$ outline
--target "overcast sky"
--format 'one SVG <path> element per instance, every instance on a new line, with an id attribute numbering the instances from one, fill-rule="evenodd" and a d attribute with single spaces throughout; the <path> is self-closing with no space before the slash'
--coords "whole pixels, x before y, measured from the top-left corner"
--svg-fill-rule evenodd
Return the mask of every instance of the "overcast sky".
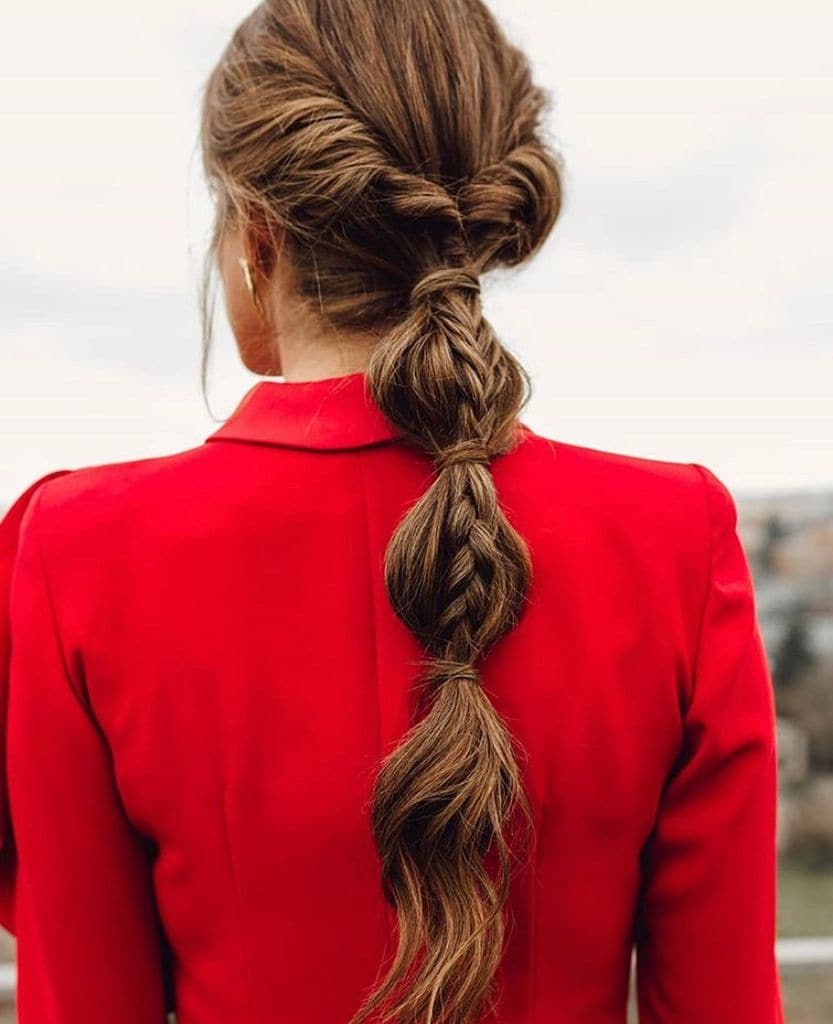
<path id="1" fill-rule="evenodd" d="M 737 492 L 833 486 L 833 297 L 833 9 L 828 2 L 591 2 L 587 4 L 494 0 L 491 6 L 532 58 L 538 79 L 554 95 L 549 130 L 566 161 L 565 209 L 545 249 L 528 268 L 485 284 L 486 314 L 533 373 L 535 395 L 523 418 L 539 432 L 574 443 L 650 457 L 706 463 Z M 203 81 L 231 32 L 252 5 L 228 0 L 146 0 L 141 4 L 43 0 L 6 6 L 0 52 L 0 437 L 0 506 L 45 471 L 170 452 L 199 443 L 215 426 L 200 395 L 197 281 L 210 218 L 196 147 L 197 107 Z M 224 417 L 255 379 L 238 364 L 220 300 L 209 402 L 215 417 Z"/>

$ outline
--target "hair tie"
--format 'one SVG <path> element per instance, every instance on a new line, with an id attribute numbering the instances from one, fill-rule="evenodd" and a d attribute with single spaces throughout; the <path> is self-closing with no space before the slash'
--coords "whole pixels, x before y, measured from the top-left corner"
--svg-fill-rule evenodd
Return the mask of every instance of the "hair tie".
<path id="1" fill-rule="evenodd" d="M 467 682 L 479 684 L 483 681 L 480 670 L 471 663 L 448 658 L 436 657 L 431 663 L 426 676 L 426 681 L 435 685 L 450 682 Z"/>
<path id="2" fill-rule="evenodd" d="M 434 295 L 444 293 L 451 290 L 466 290 L 479 294 L 481 290 L 480 277 L 472 271 L 462 267 L 441 267 L 430 271 L 417 281 L 411 289 L 409 300 L 412 308 L 424 303 Z"/>
<path id="3" fill-rule="evenodd" d="M 488 464 L 492 458 L 492 454 L 485 442 L 477 439 L 464 439 L 436 453 L 434 457 L 435 465 L 439 471 L 461 463 L 476 464 Z"/>

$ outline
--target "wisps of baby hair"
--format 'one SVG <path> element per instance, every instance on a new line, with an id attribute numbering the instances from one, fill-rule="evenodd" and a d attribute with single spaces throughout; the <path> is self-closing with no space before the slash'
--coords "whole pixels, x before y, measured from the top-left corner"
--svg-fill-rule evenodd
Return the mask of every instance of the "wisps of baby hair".
<path id="1" fill-rule="evenodd" d="M 549 96 L 532 82 L 528 60 L 506 38 L 481 0 L 266 0 L 240 25 L 205 86 L 201 140 L 207 176 L 218 203 L 218 219 L 205 267 L 204 338 L 211 343 L 207 283 L 222 233 L 234 221 L 283 229 L 301 293 L 333 328 L 357 326 L 380 332 L 366 374 L 375 402 L 404 435 L 432 458 L 436 470 L 432 482 L 399 523 L 385 552 L 385 582 L 392 607 L 427 652 L 419 686 L 422 711 L 401 742 L 381 763 L 373 791 L 371 825 L 381 861 L 383 891 L 398 916 L 397 949 L 350 1024 L 373 1018 L 399 1024 L 472 1024 L 492 1003 L 506 935 L 505 909 L 516 850 L 508 838 L 515 821 L 531 826 L 517 746 L 483 686 L 482 661 L 495 642 L 518 623 L 533 574 L 529 550 L 501 507 L 489 463 L 518 444 L 518 417 L 531 391 L 528 376 L 483 315 L 480 277 L 491 268 L 516 266 L 538 251 L 556 222 L 562 203 L 561 157 L 546 143 L 541 122 Z"/>

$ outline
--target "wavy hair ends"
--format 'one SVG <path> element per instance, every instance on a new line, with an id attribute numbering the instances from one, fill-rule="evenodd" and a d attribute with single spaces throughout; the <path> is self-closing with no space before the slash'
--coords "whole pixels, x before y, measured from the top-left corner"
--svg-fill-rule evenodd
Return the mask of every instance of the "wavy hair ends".
<path id="1" fill-rule="evenodd" d="M 380 764 L 371 796 L 370 823 L 380 858 L 382 891 L 397 912 L 397 950 L 348 1024 L 380 1019 L 398 1024 L 472 1024 L 495 999 L 495 981 L 505 945 L 511 868 L 531 832 L 532 818 L 520 770 L 523 756 L 483 683 L 483 662 L 493 644 L 520 622 L 532 578 L 531 552 L 501 506 L 490 463 L 520 443 L 519 415 L 531 392 L 527 373 L 498 337 L 483 311 L 479 278 L 492 268 L 517 266 L 540 249 L 555 223 L 562 205 L 562 160 L 544 139 L 541 119 L 549 97 L 533 83 L 527 58 L 505 37 L 481 0 L 265 0 L 239 26 L 205 86 L 201 133 L 203 159 L 219 214 L 205 268 L 213 267 L 225 217 L 281 228 L 300 294 L 332 329 L 364 326 L 379 334 L 367 368 L 367 383 L 382 412 L 433 462 L 434 478 L 397 525 L 385 552 L 384 579 L 392 608 L 425 649 L 425 664 L 417 681 L 421 710 L 408 732 Z M 203 285 L 203 351 L 210 343 L 209 307 Z"/>

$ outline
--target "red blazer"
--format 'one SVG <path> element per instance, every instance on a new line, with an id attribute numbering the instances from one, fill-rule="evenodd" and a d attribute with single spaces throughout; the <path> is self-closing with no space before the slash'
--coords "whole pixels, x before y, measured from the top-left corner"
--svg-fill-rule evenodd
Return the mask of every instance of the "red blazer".
<path id="1" fill-rule="evenodd" d="M 226 422 L 190 451 L 57 473 L 35 483 L 3 519 L 0 563 L 11 610 L 3 606 L 8 805 L 2 812 L 2 920 L 17 934 L 20 1024 L 162 1024 L 167 1003 L 176 1006 L 179 1024 L 345 1024 L 393 950 L 395 921 L 384 899 L 369 824 L 369 798 L 375 768 L 409 726 L 420 647 L 388 606 L 381 561 L 396 522 L 432 479 L 431 460 L 400 437 L 366 395 L 362 373 L 316 382 L 257 381 Z M 736 530 L 736 505 L 725 485 L 704 465 L 635 457 L 552 440 L 524 427 L 520 446 L 492 463 L 506 513 L 531 546 L 535 576 L 523 617 L 486 660 L 484 685 L 526 753 L 525 780 L 538 825 L 534 857 L 515 875 L 496 1015 L 484 1018 L 504 1024 L 623 1024 L 632 946 L 636 947 L 641 1024 L 776 1024 L 783 1019 L 774 951 L 776 764 L 773 694 L 748 565 Z"/>

